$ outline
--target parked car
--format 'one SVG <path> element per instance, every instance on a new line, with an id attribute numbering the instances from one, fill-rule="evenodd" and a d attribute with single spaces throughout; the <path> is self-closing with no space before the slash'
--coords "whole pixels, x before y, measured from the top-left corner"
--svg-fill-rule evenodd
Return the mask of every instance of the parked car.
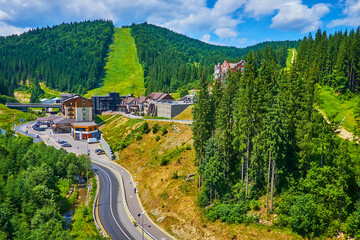
<path id="1" fill-rule="evenodd" d="M 60 145 L 63 147 L 72 147 L 72 145 L 66 142 Z"/>
<path id="2" fill-rule="evenodd" d="M 101 155 L 105 154 L 105 151 L 101 151 L 96 153 L 97 155 Z"/>
<path id="3" fill-rule="evenodd" d="M 104 151 L 101 149 L 95 149 L 95 153 L 99 152 L 100 151 Z"/>
<path id="4" fill-rule="evenodd" d="M 60 144 L 66 143 L 67 142 L 62 139 L 59 139 L 55 141 Z"/>
<path id="5" fill-rule="evenodd" d="M 43 128 L 38 128 L 37 131 L 45 131 L 47 129 Z"/>
<path id="6" fill-rule="evenodd" d="M 86 141 L 90 144 L 93 143 L 98 143 L 99 142 L 97 138 L 90 138 Z"/>
<path id="7" fill-rule="evenodd" d="M 37 133 L 35 136 L 36 138 L 40 138 L 40 137 Z"/>

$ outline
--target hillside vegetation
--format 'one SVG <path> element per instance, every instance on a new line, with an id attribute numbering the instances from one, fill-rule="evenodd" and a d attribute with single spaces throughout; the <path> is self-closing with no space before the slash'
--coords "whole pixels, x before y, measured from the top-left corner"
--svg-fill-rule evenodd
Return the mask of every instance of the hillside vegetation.
<path id="1" fill-rule="evenodd" d="M 0 105 L 0 127 L 3 128 L 7 129 L 13 127 L 14 124 L 20 124 L 20 119 L 24 119 L 24 121 L 28 121 L 33 120 L 35 116 L 29 113 L 26 113 L 18 110 L 7 108 L 5 105 L 1 104 Z"/>
<path id="2" fill-rule="evenodd" d="M 153 91 L 167 91 L 171 92 L 180 91 L 185 88 L 190 90 L 204 72 L 208 79 L 212 78 L 214 65 L 225 60 L 232 61 L 236 61 L 242 59 L 246 59 L 246 55 L 250 50 L 255 51 L 256 59 L 260 63 L 263 55 L 272 55 L 276 61 L 280 66 L 285 67 L 286 59 L 288 55 L 287 48 L 297 48 L 299 41 L 291 41 L 266 42 L 245 48 L 228 47 L 211 45 L 174 32 L 164 28 L 149 24 L 145 23 L 141 24 L 134 24 L 130 26 L 132 36 L 134 37 L 138 52 L 138 56 L 144 70 L 146 92 L 149 93 Z"/>
<path id="3" fill-rule="evenodd" d="M 197 196 L 197 167 L 194 161 L 195 157 L 191 127 L 183 124 L 152 121 L 128 119 L 118 115 L 106 121 L 106 123 L 100 128 L 108 142 L 115 151 L 116 161 L 130 171 L 138 185 L 140 197 L 145 209 L 154 221 L 170 233 L 179 239 L 287 239 L 293 239 L 297 237 L 283 230 L 273 229 L 264 225 L 251 224 L 245 225 L 229 225 L 225 223 L 209 221 L 204 217 L 204 213 L 198 205 L 196 200 Z M 194 177 L 186 177 L 192 173 L 196 173 Z"/>
<path id="4" fill-rule="evenodd" d="M 87 98 L 93 95 L 102 95 L 110 91 L 115 91 L 120 93 L 120 95 L 126 95 L 132 93 L 136 96 L 140 96 L 145 93 L 144 82 L 144 75 L 142 67 L 139 62 L 137 53 L 137 49 L 133 38 L 131 35 L 131 29 L 127 28 L 115 28 L 114 41 L 110 46 L 110 54 L 105 65 L 106 74 L 102 84 L 104 85 L 100 88 L 97 88 L 90 91 L 86 94 Z"/>
<path id="5" fill-rule="evenodd" d="M 43 82 L 51 89 L 82 94 L 88 90 L 98 86 L 99 81 L 103 78 L 104 74 L 105 59 L 113 36 L 114 27 L 111 21 L 95 20 L 68 24 L 64 23 L 57 26 L 34 29 L 20 35 L 14 35 L 6 37 L 0 37 L 0 94 L 12 96 L 15 89 L 29 81 L 34 84 L 37 82 Z"/>
<path id="6" fill-rule="evenodd" d="M 76 157 L 75 154 L 69 154 L 63 149 L 57 150 L 53 147 L 49 147 L 42 143 L 38 144 L 33 143 L 33 139 L 28 137 L 20 136 L 16 138 L 13 136 L 0 136 L 0 217 L 0 239 L 77 239 L 70 231 L 66 230 L 63 216 L 60 214 L 65 211 L 69 201 L 63 196 L 68 192 L 70 187 L 70 183 L 75 181 L 75 177 L 85 173 L 87 160 L 85 156 Z M 93 239 L 102 239 L 96 231 L 87 235 Z"/>

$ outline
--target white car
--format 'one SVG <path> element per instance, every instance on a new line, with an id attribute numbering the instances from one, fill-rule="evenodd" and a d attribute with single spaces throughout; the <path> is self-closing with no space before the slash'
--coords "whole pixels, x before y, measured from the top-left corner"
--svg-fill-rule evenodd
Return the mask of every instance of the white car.
<path id="1" fill-rule="evenodd" d="M 97 138 L 89 138 L 87 141 L 87 143 L 91 144 L 92 143 L 98 143 L 99 142 Z"/>

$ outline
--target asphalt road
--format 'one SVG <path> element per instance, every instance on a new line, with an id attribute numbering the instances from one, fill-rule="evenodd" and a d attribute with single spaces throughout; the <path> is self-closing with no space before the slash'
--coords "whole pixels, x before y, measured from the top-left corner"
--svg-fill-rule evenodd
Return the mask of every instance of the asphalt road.
<path id="1" fill-rule="evenodd" d="M 44 140 L 46 144 L 51 145 L 57 148 L 61 147 L 55 140 L 60 139 L 64 139 L 73 146 L 65 150 L 72 152 L 78 155 L 86 153 L 88 148 L 90 151 L 90 157 L 92 161 L 92 169 L 98 175 L 100 189 L 99 196 L 96 208 L 97 217 L 102 228 L 111 239 L 136 239 L 134 240 L 149 239 L 167 240 L 174 239 L 153 222 L 147 214 L 142 215 L 144 212 L 139 196 L 133 191 L 136 185 L 133 181 L 131 174 L 124 168 L 112 161 L 105 155 L 96 155 L 94 150 L 100 147 L 99 144 L 87 144 L 83 141 L 74 141 L 69 134 L 51 134 L 48 130 L 38 133 L 30 128 L 33 122 L 17 126 L 15 130 L 20 133 L 25 134 L 28 129 L 28 136 L 33 137 L 35 142 Z M 133 220 L 136 219 L 138 226 L 134 227 Z M 40 135 L 40 139 L 35 137 L 36 133 Z"/>
<path id="2" fill-rule="evenodd" d="M 21 134 L 29 136 L 33 138 L 35 143 L 40 143 L 38 142 L 44 141 L 39 137 L 40 138 L 36 138 L 36 135 L 41 135 L 41 132 L 38 132 L 34 130 L 30 127 L 34 122 L 29 122 L 15 127 L 15 132 L 21 133 Z"/>
<path id="3" fill-rule="evenodd" d="M 146 240 L 146 235 L 151 236 L 147 239 L 169 240 L 173 238 L 164 231 L 157 225 L 153 222 L 147 214 L 141 215 L 144 211 L 139 198 L 138 193 L 134 193 L 134 189 L 136 185 L 133 181 L 132 177 L 128 171 L 124 168 L 117 164 L 113 162 L 107 161 L 106 162 L 97 160 L 92 158 L 94 166 L 97 166 L 96 163 L 101 163 L 101 166 L 111 168 L 116 174 L 119 182 L 121 180 L 123 184 L 123 189 L 125 198 L 125 202 L 127 205 L 129 211 L 133 217 L 137 222 L 140 228 L 144 229 L 145 234 L 144 235 Z M 103 184 L 100 179 L 101 186 Z M 128 218 L 132 218 L 129 215 Z M 138 239 L 143 239 L 141 238 L 135 238 Z M 140 230 L 142 233 L 142 229 Z"/>
<path id="4" fill-rule="evenodd" d="M 94 172 L 98 175 L 100 182 L 100 187 L 99 198 L 97 204 L 98 218 L 101 224 L 108 236 L 112 239 L 122 239 L 126 240 L 135 239 L 142 239 L 141 233 L 129 220 L 129 218 L 123 205 L 121 186 L 114 172 L 106 167 L 93 163 L 92 168 Z"/>

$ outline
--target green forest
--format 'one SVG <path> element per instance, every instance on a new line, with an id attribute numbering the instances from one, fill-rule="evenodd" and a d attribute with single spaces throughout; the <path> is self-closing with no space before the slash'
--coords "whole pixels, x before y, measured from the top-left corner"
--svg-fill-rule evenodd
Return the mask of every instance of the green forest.
<path id="1" fill-rule="evenodd" d="M 0 239 L 72 239 L 76 237 L 72 235 L 70 231 L 65 229 L 66 224 L 61 213 L 69 208 L 69 200 L 65 198 L 70 188 L 70 184 L 76 181 L 75 178 L 80 175 L 85 173 L 86 164 L 91 165 L 85 156 L 76 157 L 73 153 L 69 154 L 63 149 L 57 150 L 53 147 L 49 147 L 44 144 L 34 144 L 32 138 L 23 136 L 15 137 L 10 134 L 7 136 L 0 136 Z"/>
<path id="2" fill-rule="evenodd" d="M 139 61 L 143 65 L 146 94 L 156 91 L 163 91 L 172 92 L 181 91 L 178 89 L 190 89 L 197 85 L 197 81 L 201 76 L 202 72 L 205 72 L 206 78 L 211 80 L 213 72 L 214 65 L 225 60 L 232 61 L 246 60 L 246 55 L 250 50 L 254 51 L 256 61 L 261 61 L 264 55 L 271 55 L 280 66 L 285 67 L 288 54 L 288 48 L 297 48 L 300 41 L 290 41 L 266 42 L 245 48 L 241 48 L 218 46 L 205 43 L 174 32 L 164 28 L 149 24 L 145 23 L 141 24 L 134 24 L 130 26 L 132 36 L 134 37 L 138 52 Z"/>
<path id="3" fill-rule="evenodd" d="M 258 209 L 262 203 L 267 211 L 266 220 L 278 227 L 289 229 L 306 238 L 325 237 L 333 237 L 340 233 L 360 239 L 360 150 L 358 145 L 349 140 L 345 140 L 336 136 L 339 123 L 331 119 L 329 125 L 315 108 L 319 101 L 319 89 L 322 84 L 329 84 L 340 92 L 356 91 L 357 81 L 356 70 L 359 66 L 353 51 L 358 48 L 351 43 L 356 43 L 360 37 L 358 30 L 328 36 L 323 32 L 319 31 L 313 40 L 311 34 L 301 42 L 298 52 L 298 57 L 289 70 L 281 69 L 272 56 L 265 56 L 259 64 L 253 52 L 248 53 L 244 74 L 236 73 L 229 76 L 223 86 L 218 81 L 212 82 L 212 89 L 210 95 L 205 75 L 201 78 L 200 89 L 194 109 L 194 122 L 193 126 L 194 142 L 199 168 L 199 189 L 198 202 L 201 207 L 211 206 L 203 209 L 205 216 L 212 221 L 218 220 L 229 223 L 260 222 L 260 216 L 248 214 L 249 209 Z M 358 111 L 358 128 L 360 128 L 360 107 Z M 338 45 L 338 55 L 331 54 Z M 345 46 L 354 46 L 344 51 Z"/>
<path id="4" fill-rule="evenodd" d="M 0 36 L 0 95 L 4 95 L 13 96 L 13 92 L 19 87 L 29 82 L 34 86 L 34 92 L 38 91 L 38 83 L 43 82 L 50 88 L 65 92 L 84 94 L 86 91 L 97 87 L 104 74 L 105 59 L 108 53 L 110 45 L 112 41 L 114 31 L 114 27 L 111 21 L 96 20 L 77 23 L 64 23 L 57 26 L 33 29 L 23 34 L 4 37 Z"/>

